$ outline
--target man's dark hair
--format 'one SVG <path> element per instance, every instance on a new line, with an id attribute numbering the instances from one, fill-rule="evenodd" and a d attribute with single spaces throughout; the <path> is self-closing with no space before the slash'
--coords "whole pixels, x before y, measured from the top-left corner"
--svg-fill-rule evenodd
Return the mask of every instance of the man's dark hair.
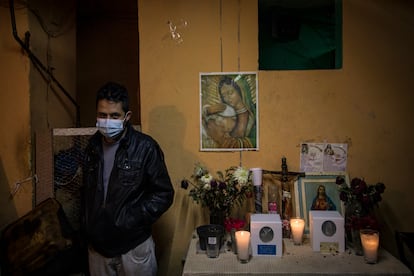
<path id="1" fill-rule="evenodd" d="M 115 82 L 108 82 L 102 87 L 98 90 L 96 98 L 96 107 L 100 100 L 107 99 L 105 100 L 111 101 L 116 103 L 121 102 L 122 104 L 122 108 L 125 113 L 129 111 L 129 101 L 128 92 L 126 88 L 120 84 L 119 84 Z"/>

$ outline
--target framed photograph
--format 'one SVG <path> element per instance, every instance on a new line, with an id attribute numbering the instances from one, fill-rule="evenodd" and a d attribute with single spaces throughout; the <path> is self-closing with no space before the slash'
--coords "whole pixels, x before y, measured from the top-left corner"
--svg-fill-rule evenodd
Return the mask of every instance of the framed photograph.
<path id="1" fill-rule="evenodd" d="M 342 201 L 340 200 L 338 186 L 336 183 L 337 176 L 343 176 L 348 186 L 349 184 L 349 178 L 346 173 L 330 174 L 317 173 L 319 174 L 306 173 L 306 177 L 301 177 L 295 182 L 296 208 L 296 214 L 305 219 L 305 233 L 309 233 L 309 210 L 337 210 L 343 217 L 345 214 L 344 205 Z"/>
<path id="2" fill-rule="evenodd" d="M 200 147 L 201 151 L 230 151 L 259 150 L 258 123 L 258 105 L 257 72 L 219 72 L 217 73 L 200 73 Z"/>

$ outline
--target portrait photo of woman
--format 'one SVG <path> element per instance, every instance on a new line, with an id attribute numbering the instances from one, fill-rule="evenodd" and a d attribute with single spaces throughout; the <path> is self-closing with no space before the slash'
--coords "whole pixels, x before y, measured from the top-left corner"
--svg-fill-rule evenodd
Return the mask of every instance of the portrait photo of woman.
<path id="1" fill-rule="evenodd" d="M 257 81 L 255 73 L 209 73 L 207 74 L 200 74 L 201 104 L 200 110 L 201 150 L 231 151 L 242 150 L 258 150 L 257 119 Z"/>

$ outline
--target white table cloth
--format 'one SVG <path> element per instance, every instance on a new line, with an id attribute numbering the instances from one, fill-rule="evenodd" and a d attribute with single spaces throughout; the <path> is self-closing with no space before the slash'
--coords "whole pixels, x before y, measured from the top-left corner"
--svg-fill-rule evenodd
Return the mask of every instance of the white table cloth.
<path id="1" fill-rule="evenodd" d="M 379 262 L 376 264 L 365 264 L 363 256 L 354 255 L 352 251 L 347 250 L 343 253 L 335 253 L 324 254 L 312 251 L 309 240 L 305 240 L 304 244 L 296 247 L 290 239 L 283 239 L 283 253 L 282 257 L 274 257 L 266 256 L 254 257 L 246 264 L 242 264 L 238 262 L 237 257 L 232 251 L 222 249 L 218 258 L 208 258 L 204 251 L 200 250 L 198 244 L 198 238 L 195 234 L 191 240 L 184 264 L 183 272 L 182 276 L 211 275 L 235 275 L 239 276 L 248 275 L 347 275 L 412 275 L 411 271 L 396 258 L 385 250 L 380 249 L 379 254 Z"/>

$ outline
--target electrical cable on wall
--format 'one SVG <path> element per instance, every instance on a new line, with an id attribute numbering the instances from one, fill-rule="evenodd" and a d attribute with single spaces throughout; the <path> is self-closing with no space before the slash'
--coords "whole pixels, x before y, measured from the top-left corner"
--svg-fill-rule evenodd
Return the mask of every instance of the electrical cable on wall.
<path id="1" fill-rule="evenodd" d="M 66 34 L 75 27 L 76 23 L 74 20 L 69 19 L 75 17 L 76 11 L 76 5 L 72 5 L 73 2 L 69 1 L 62 2 L 60 1 L 55 1 L 61 8 L 62 4 L 66 3 L 66 11 L 63 15 L 59 13 L 59 15 L 49 19 L 50 23 L 51 24 L 47 24 L 43 17 L 37 9 L 32 5 L 28 0 L 27 5 L 28 10 L 35 16 L 37 20 L 44 32 L 48 35 L 48 40 L 50 36 L 52 39 Z M 55 9 L 48 9 L 49 12 L 51 12 Z"/>
<path id="2" fill-rule="evenodd" d="M 220 20 L 220 71 L 223 72 L 223 46 L 222 29 L 222 23 L 223 25 L 222 16 L 222 0 L 220 0 L 220 8 L 219 12 Z"/>
<path id="3" fill-rule="evenodd" d="M 240 0 L 238 0 L 238 28 L 237 32 L 238 42 L 237 40 L 238 48 L 238 53 L 237 60 L 238 72 L 240 72 L 240 14 L 241 10 L 240 5 Z M 242 165 L 242 155 L 243 151 L 240 151 L 239 157 L 239 161 L 241 167 Z"/>
<path id="4" fill-rule="evenodd" d="M 10 12 L 12 28 L 13 36 L 27 54 L 33 65 L 37 68 L 43 72 L 43 77 L 45 77 L 44 74 L 48 76 L 52 82 L 58 86 L 58 87 L 63 93 L 70 101 L 75 107 L 76 111 L 76 126 L 79 127 L 80 125 L 80 107 L 75 100 L 54 76 L 51 72 L 34 54 L 28 47 L 28 43 L 21 40 L 19 36 L 17 31 L 15 15 L 14 8 L 14 0 L 9 1 L 10 8 Z"/>
<path id="5" fill-rule="evenodd" d="M 33 180 L 34 180 L 37 185 L 38 181 L 38 178 L 36 174 L 34 175 L 29 177 L 22 180 L 16 181 L 14 184 L 13 189 L 10 193 L 10 196 L 8 196 L 12 199 L 17 193 L 20 189 L 24 183 L 29 182 Z"/>
<path id="6" fill-rule="evenodd" d="M 240 0 L 238 0 L 238 20 L 237 41 L 238 50 L 237 63 L 239 73 L 240 71 L 240 48 L 241 28 L 240 24 L 241 22 L 240 16 L 241 12 L 241 9 Z"/>

